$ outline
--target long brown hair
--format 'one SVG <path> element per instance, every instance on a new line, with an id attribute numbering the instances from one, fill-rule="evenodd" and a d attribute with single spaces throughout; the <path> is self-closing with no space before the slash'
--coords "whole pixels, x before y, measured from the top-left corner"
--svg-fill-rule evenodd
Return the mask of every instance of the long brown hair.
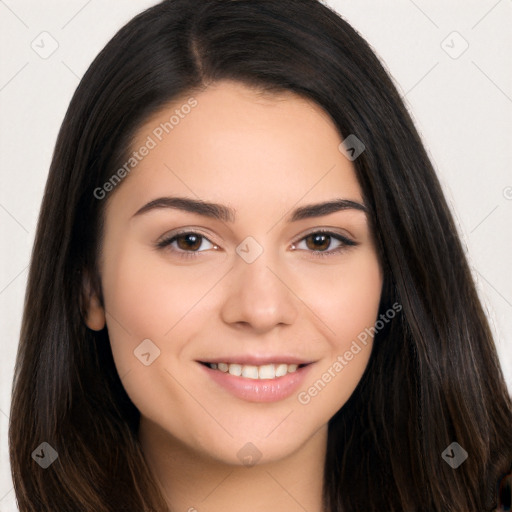
<path id="1" fill-rule="evenodd" d="M 487 320 L 480 303 L 455 226 L 437 178 L 412 121 L 394 85 L 373 51 L 351 26 L 327 6 L 316 0 L 166 0 L 136 16 L 115 35 L 90 66 L 73 96 L 58 137 L 45 190 L 33 250 L 15 372 L 9 432 L 11 466 L 20 512 L 67 511 L 132 512 L 167 509 L 145 462 L 137 437 L 139 413 L 127 395 L 114 366 L 107 330 L 89 331 L 83 320 L 85 279 L 102 295 L 97 270 L 105 202 L 93 192 L 104 185 L 127 157 L 134 134 L 147 118 L 172 100 L 201 90 L 217 80 L 230 79 L 268 91 L 292 91 L 317 103 L 329 113 L 343 137 L 354 133 L 367 149 L 353 162 L 371 218 L 385 275 L 381 306 L 383 312 L 396 302 L 403 306 L 399 315 L 376 335 L 371 358 L 362 379 L 349 400 L 329 422 L 327 458 L 325 462 L 324 505 L 326 511 L 480 511 L 495 508 L 497 484 L 512 466 L 512 407 Z M 455 441 L 469 456 L 456 470 L 445 462 L 441 454 Z M 46 470 L 36 463 L 34 450 L 48 450 L 46 443 L 59 455 Z"/>

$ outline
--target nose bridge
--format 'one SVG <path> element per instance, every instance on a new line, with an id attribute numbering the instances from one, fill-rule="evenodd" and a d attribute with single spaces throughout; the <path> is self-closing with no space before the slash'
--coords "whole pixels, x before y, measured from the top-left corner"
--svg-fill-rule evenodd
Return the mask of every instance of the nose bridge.
<path id="1" fill-rule="evenodd" d="M 260 330 L 269 329 L 278 324 L 292 324 L 297 316 L 297 302 L 286 284 L 286 277 L 283 273 L 284 266 L 280 264 L 278 252 L 269 248 L 265 249 L 254 237 L 247 237 L 236 249 L 237 256 L 234 261 L 234 266 L 227 292 L 227 298 L 224 304 L 223 311 L 224 320 L 229 323 L 242 323 L 249 324 L 254 328 Z"/>

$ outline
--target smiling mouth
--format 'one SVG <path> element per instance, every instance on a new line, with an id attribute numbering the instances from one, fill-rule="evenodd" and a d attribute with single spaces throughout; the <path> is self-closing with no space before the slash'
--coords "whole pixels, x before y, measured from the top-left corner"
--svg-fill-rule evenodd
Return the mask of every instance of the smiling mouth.
<path id="1" fill-rule="evenodd" d="M 307 366 L 312 363 L 298 364 L 274 363 L 257 366 L 251 365 L 232 363 L 210 363 L 201 361 L 200 363 L 212 369 L 235 376 L 243 377 L 255 380 L 264 380 L 282 377 L 290 373 L 294 373 L 300 368 Z"/>

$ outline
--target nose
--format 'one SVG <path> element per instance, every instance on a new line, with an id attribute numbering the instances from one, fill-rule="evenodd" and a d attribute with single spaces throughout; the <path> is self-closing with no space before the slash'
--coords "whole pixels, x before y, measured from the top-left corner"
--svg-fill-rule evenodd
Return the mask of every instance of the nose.
<path id="1" fill-rule="evenodd" d="M 296 321 L 300 301 L 293 292 L 293 283 L 288 275 L 265 250 L 254 262 L 248 263 L 238 256 L 235 260 L 234 268 L 228 275 L 228 280 L 225 284 L 226 295 L 221 310 L 221 316 L 224 322 L 238 328 L 243 327 L 259 334 L 266 332 L 277 326 L 291 325 Z"/>

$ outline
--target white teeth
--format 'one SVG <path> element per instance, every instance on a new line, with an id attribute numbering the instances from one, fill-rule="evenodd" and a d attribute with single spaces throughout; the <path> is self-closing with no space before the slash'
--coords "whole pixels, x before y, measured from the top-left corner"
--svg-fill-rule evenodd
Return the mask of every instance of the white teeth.
<path id="1" fill-rule="evenodd" d="M 231 375 L 240 376 L 241 376 L 242 372 L 242 366 L 237 364 L 230 364 L 229 367 L 229 372 Z"/>
<path id="2" fill-rule="evenodd" d="M 256 366 L 244 365 L 242 368 L 242 376 L 248 378 L 254 379 L 258 379 L 258 367 Z"/>
<path id="3" fill-rule="evenodd" d="M 260 366 L 220 363 L 209 363 L 210 368 L 215 369 L 236 376 L 240 376 L 251 379 L 272 379 L 286 375 L 286 374 L 295 372 L 298 368 L 298 364 L 268 364 Z"/>
<path id="4" fill-rule="evenodd" d="M 259 367 L 259 372 L 258 372 L 260 380 L 261 379 L 272 379 L 276 377 L 275 367 L 274 364 L 269 364 L 267 365 L 263 365 Z"/>
<path id="5" fill-rule="evenodd" d="M 284 364 L 279 364 L 276 369 L 275 375 L 277 376 L 275 377 L 285 376 L 288 371 L 288 365 Z"/>

